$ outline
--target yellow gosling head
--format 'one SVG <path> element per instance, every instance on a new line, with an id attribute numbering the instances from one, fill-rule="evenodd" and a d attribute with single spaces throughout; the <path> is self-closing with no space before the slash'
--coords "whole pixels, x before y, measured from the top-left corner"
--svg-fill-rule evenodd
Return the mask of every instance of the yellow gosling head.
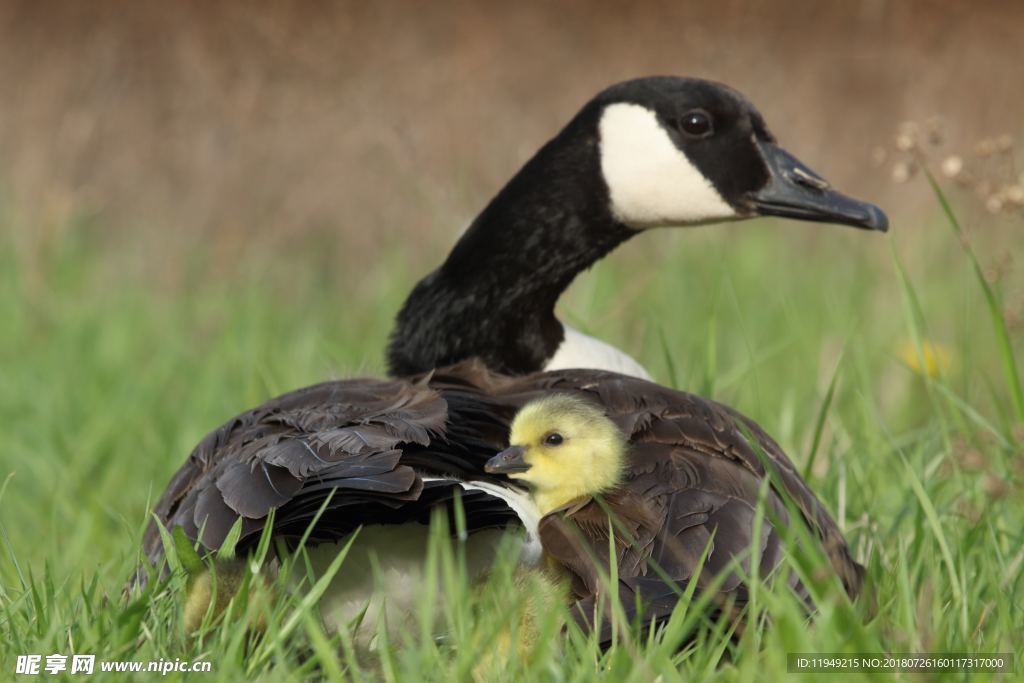
<path id="1" fill-rule="evenodd" d="M 510 432 L 510 447 L 489 460 L 485 466 L 485 471 L 506 474 L 531 485 L 534 499 L 541 513 L 545 514 L 577 498 L 601 493 L 617 486 L 621 479 L 625 460 L 626 442 L 619 430 L 600 408 L 581 398 L 566 394 L 555 394 L 529 403 L 520 410 L 514 419 Z"/>

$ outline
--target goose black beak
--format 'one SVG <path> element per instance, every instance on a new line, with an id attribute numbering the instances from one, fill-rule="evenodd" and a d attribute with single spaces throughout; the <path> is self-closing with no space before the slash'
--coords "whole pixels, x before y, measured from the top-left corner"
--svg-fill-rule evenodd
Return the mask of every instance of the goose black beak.
<path id="1" fill-rule="evenodd" d="M 506 474 L 520 472 L 524 472 L 530 469 L 530 465 L 525 462 L 524 458 L 526 450 L 521 446 L 511 446 L 496 455 L 486 462 L 484 468 L 487 473 L 501 473 Z"/>
<path id="2" fill-rule="evenodd" d="M 758 145 L 768 166 L 770 177 L 766 186 L 749 197 L 755 214 L 786 217 L 803 220 L 847 225 L 863 229 L 886 232 L 888 228 L 888 217 L 878 206 L 848 197 L 832 189 L 829 183 L 790 154 L 773 143 L 759 140 Z"/>

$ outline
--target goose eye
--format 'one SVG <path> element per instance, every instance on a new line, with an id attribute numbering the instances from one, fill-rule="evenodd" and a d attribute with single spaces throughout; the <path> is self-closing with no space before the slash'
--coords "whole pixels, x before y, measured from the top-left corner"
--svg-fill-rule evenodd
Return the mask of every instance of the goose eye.
<path id="1" fill-rule="evenodd" d="M 550 433 L 545 437 L 544 442 L 546 445 L 553 446 L 557 446 L 562 444 L 564 440 L 561 434 L 557 433 Z"/>
<path id="2" fill-rule="evenodd" d="M 683 115 L 679 122 L 679 126 L 684 133 L 688 136 L 696 138 L 703 138 L 712 134 L 713 128 L 710 116 L 704 110 L 693 110 Z"/>

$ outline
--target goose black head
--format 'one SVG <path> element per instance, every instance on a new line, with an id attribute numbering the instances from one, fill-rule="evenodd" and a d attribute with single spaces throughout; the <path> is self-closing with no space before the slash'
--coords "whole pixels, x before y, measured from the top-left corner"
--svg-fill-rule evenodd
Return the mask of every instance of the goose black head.
<path id="1" fill-rule="evenodd" d="M 610 208 L 615 218 L 634 229 L 671 225 L 689 225 L 767 215 L 847 225 L 870 230 L 887 231 L 887 217 L 877 206 L 847 197 L 831 188 L 828 182 L 777 145 L 760 114 L 743 96 L 725 85 L 702 80 L 672 77 L 653 77 L 619 83 L 599 94 L 589 106 L 596 108 L 601 170 L 609 194 Z"/>

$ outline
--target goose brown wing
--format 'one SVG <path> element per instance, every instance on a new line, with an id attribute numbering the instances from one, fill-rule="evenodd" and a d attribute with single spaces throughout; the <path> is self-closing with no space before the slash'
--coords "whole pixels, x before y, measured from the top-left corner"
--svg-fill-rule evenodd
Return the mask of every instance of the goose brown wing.
<path id="1" fill-rule="evenodd" d="M 351 495 L 339 499 L 372 501 L 376 498 L 403 500 L 416 498 L 423 484 L 411 467 L 401 463 L 402 446 L 425 446 L 444 434 L 447 406 L 439 394 L 423 382 L 353 380 L 324 383 L 282 395 L 230 420 L 203 439 L 171 481 L 153 512 L 166 527 L 182 526 L 191 538 L 199 538 L 207 549 L 217 548 L 238 518 L 243 519 L 243 539 L 258 533 L 271 507 L 289 513 L 291 522 L 300 519 L 311 505 L 315 511 L 331 489 Z M 151 523 L 144 538 L 145 552 L 152 562 L 160 559 L 162 550 L 157 527 Z M 452 456 L 446 464 L 453 471 L 474 469 L 474 465 Z"/>

